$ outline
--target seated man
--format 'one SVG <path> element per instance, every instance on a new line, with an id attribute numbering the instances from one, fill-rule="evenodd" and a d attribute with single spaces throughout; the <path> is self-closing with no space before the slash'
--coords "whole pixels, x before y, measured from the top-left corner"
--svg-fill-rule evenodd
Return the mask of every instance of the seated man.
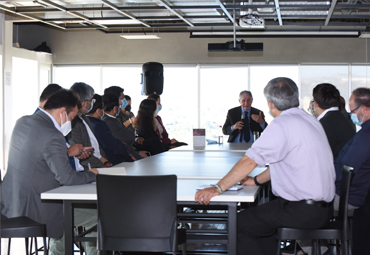
<path id="1" fill-rule="evenodd" d="M 334 208 L 339 208 L 339 198 L 342 175 L 341 169 L 343 169 L 343 165 L 347 165 L 354 168 L 354 176 L 352 180 L 349 195 L 349 209 L 354 209 L 361 206 L 364 202 L 370 188 L 370 107 L 370 88 L 358 88 L 353 91 L 349 101 L 349 105 L 351 112 L 352 121 L 357 125 L 361 126 L 361 130 L 353 136 L 351 140 L 343 147 L 334 163 L 336 172 L 336 192 Z"/>
<path id="2" fill-rule="evenodd" d="M 13 131 L 10 143 L 7 172 L 1 186 L 1 213 L 8 217 L 26 216 L 38 222 L 46 224 L 47 236 L 51 237 L 50 244 L 50 254 L 64 254 L 63 243 L 59 238 L 63 235 L 63 205 L 59 202 L 45 201 L 41 200 L 41 193 L 65 185 L 78 185 L 93 182 L 98 171 L 94 168 L 89 171 L 78 172 L 73 169 L 69 163 L 65 138 L 62 132 L 69 129 L 71 120 L 73 120 L 78 112 L 78 100 L 72 92 L 62 89 L 49 98 L 44 107 L 33 115 L 23 117 L 18 120 Z M 96 224 L 97 218 L 96 212 L 91 214 L 88 209 L 75 209 L 76 225 L 83 225 L 89 228 Z M 93 252 L 87 254 L 96 254 L 96 248 L 89 250 Z"/>
<path id="3" fill-rule="evenodd" d="M 79 113 L 72 123 L 72 131 L 68 134 L 69 141 L 71 145 L 76 144 L 81 144 L 85 147 L 93 147 L 93 151 L 91 156 L 86 159 L 80 160 L 80 164 L 86 169 L 108 167 L 112 166 L 112 165 L 105 156 L 104 151 L 100 147 L 98 142 L 92 130 L 91 124 L 89 120 L 85 114 L 89 112 L 92 108 L 94 103 L 93 97 L 94 93 L 94 89 L 90 86 L 81 82 L 79 82 L 74 84 L 70 89 L 79 96 L 81 107 L 79 110 Z"/>
<path id="4" fill-rule="evenodd" d="M 105 113 L 102 119 L 108 126 L 115 137 L 119 140 L 125 144 L 128 151 L 136 160 L 141 159 L 147 157 L 144 151 L 138 152 L 135 150 L 133 146 L 135 142 L 135 135 L 132 131 L 125 127 L 123 125 L 120 120 L 116 118 L 120 111 L 120 102 L 117 96 L 111 94 L 107 94 L 103 96 L 103 104 L 105 108 Z"/>
<path id="5" fill-rule="evenodd" d="M 299 102 L 298 87 L 290 78 L 275 78 L 270 81 L 264 89 L 264 94 L 267 100 L 271 115 L 276 119 L 265 130 L 263 135 L 247 150 L 246 154 L 215 187 L 198 191 L 195 196 L 195 201 L 201 204 L 208 204 L 212 197 L 220 194 L 239 181 L 247 185 L 259 185 L 271 180 L 273 194 L 278 198 L 267 203 L 241 211 L 238 215 L 238 254 L 268 255 L 277 253 L 276 229 L 280 227 L 305 228 L 320 228 L 327 224 L 332 214 L 332 202 L 335 192 L 335 173 L 332 153 L 324 131 L 320 123 L 304 111 L 298 108 Z M 267 170 L 254 178 L 247 176 L 256 166 L 263 167 L 269 163 Z"/>
<path id="6" fill-rule="evenodd" d="M 94 105 L 90 112 L 88 113 L 88 117 L 92 125 L 95 135 L 98 140 L 99 144 L 104 150 L 109 161 L 114 165 L 124 162 L 131 162 L 135 161 L 131 157 L 127 150 L 125 146 L 121 141 L 114 137 L 114 136 L 105 122 L 101 120 L 104 116 L 104 112 L 103 101 L 102 96 L 95 94 L 93 98 L 95 101 Z"/>
<path id="7" fill-rule="evenodd" d="M 267 124 L 264 119 L 264 115 L 263 112 L 255 108 L 251 107 L 253 100 L 251 92 L 247 90 L 240 92 L 239 98 L 239 102 L 242 107 L 236 107 L 229 110 L 227 116 L 225 123 L 222 129 L 224 134 L 229 136 L 228 142 L 241 143 L 249 143 L 254 142 L 253 132 L 258 132 L 260 136 L 262 131 L 266 128 Z"/>
<path id="8" fill-rule="evenodd" d="M 313 90 L 314 108 L 317 115 L 317 120 L 319 120 L 322 125 L 324 129 L 333 153 L 334 159 L 336 159 L 339 152 L 343 147 L 355 134 L 355 130 L 351 126 L 349 122 L 339 110 L 340 98 L 339 92 L 336 87 L 331 84 L 324 83 L 316 86 Z"/>

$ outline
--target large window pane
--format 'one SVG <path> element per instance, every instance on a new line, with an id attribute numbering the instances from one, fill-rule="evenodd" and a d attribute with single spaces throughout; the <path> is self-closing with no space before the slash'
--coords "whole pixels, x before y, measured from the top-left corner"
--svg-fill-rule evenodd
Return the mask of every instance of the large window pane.
<path id="1" fill-rule="evenodd" d="M 100 94 L 102 93 L 100 83 L 101 85 L 100 78 L 100 66 L 55 66 L 55 74 L 54 83 L 58 84 L 64 88 L 69 88 L 76 82 L 83 82 L 88 84 L 93 87 L 96 93 Z"/>
<path id="2" fill-rule="evenodd" d="M 266 99 L 263 92 L 264 88 L 271 79 L 278 77 L 287 77 L 291 79 L 299 86 L 299 72 L 298 65 L 257 65 L 250 67 L 250 89 L 252 93 L 253 97 L 253 102 L 252 106 L 264 112 L 266 121 L 270 123 L 273 119 L 269 112 Z"/>
<path id="3" fill-rule="evenodd" d="M 351 79 L 351 91 L 352 91 L 357 88 L 362 87 L 369 87 L 370 85 L 370 66 L 362 65 L 352 65 L 351 72 L 352 72 Z"/>
<path id="4" fill-rule="evenodd" d="M 321 83 L 329 83 L 334 85 L 340 92 L 340 93 L 348 103 L 348 88 L 349 84 L 348 73 L 348 65 L 301 65 L 301 106 L 305 111 L 308 108 L 310 100 L 312 100 L 312 91 L 315 86 Z"/>
<path id="5" fill-rule="evenodd" d="M 222 129 L 220 128 L 224 123 L 229 109 L 238 106 L 239 93 L 243 90 L 248 90 L 248 66 L 233 66 L 229 67 L 223 66 L 212 66 L 208 67 L 201 67 L 200 72 L 200 128 L 206 128 L 206 137 L 209 139 L 217 139 L 218 135 L 222 135 Z"/>
<path id="6" fill-rule="evenodd" d="M 163 107 L 159 113 L 164 123 L 170 139 L 174 138 L 182 142 L 192 142 L 192 129 L 197 127 L 198 108 L 197 71 L 197 67 L 164 67 L 164 88 L 163 93 L 161 96 L 161 103 Z"/>

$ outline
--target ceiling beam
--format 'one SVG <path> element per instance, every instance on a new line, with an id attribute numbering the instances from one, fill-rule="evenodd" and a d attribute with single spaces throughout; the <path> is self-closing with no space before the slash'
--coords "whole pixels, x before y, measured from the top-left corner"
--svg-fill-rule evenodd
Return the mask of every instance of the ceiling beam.
<path id="1" fill-rule="evenodd" d="M 237 27 L 238 25 L 235 21 L 231 15 L 227 10 L 223 4 L 220 0 L 216 0 L 216 1 L 221 8 L 222 10 L 232 23 L 236 25 Z"/>
<path id="2" fill-rule="evenodd" d="M 61 11 L 69 14 L 79 18 L 88 22 L 90 22 L 98 26 L 106 29 L 107 27 L 97 22 L 90 20 L 89 17 L 88 17 L 84 15 L 79 13 L 80 12 L 75 12 L 71 11 L 64 7 L 48 0 L 37 0 L 39 1 L 46 4 L 51 6 Z"/>
<path id="3" fill-rule="evenodd" d="M 275 4 L 276 13 L 278 18 L 279 26 L 283 26 L 281 14 L 280 10 L 279 1 L 280 0 L 274 0 Z"/>
<path id="4" fill-rule="evenodd" d="M 167 9 L 173 13 L 177 16 L 182 20 L 187 23 L 190 27 L 194 27 L 194 26 L 191 22 L 184 18 L 183 17 L 182 15 L 177 12 L 177 11 L 172 9 L 168 4 L 163 1 L 165 0 L 154 0 L 158 3 L 159 2 L 161 4 Z"/>
<path id="5" fill-rule="evenodd" d="M 330 20 L 332 15 L 335 8 L 335 6 L 337 2 L 337 0 L 332 0 L 330 9 L 329 10 L 327 17 L 325 21 L 325 26 L 327 26 Z"/>
<path id="6" fill-rule="evenodd" d="M 60 26 L 54 23 L 48 22 L 41 19 L 40 18 L 25 14 L 15 12 L 9 8 L 5 6 L 1 5 L 0 4 L 0 9 L 10 13 L 15 14 L 20 16 L 25 17 L 32 20 L 44 23 L 45 24 L 56 27 L 60 29 L 65 29 L 65 27 Z"/>
<path id="7" fill-rule="evenodd" d="M 143 25 L 147 27 L 152 27 L 147 23 L 137 19 L 136 17 L 126 12 L 124 12 L 120 10 L 119 10 L 118 6 L 115 5 L 107 0 L 102 0 L 103 4 L 104 3 L 114 10 L 123 15 L 131 19 L 141 23 Z"/>

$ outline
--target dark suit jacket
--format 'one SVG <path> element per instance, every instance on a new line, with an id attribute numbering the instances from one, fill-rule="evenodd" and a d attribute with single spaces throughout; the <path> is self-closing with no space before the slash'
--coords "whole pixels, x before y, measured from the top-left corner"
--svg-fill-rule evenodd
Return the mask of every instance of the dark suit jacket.
<path id="1" fill-rule="evenodd" d="M 124 162 L 134 162 L 127 150 L 125 146 L 121 141 L 114 137 L 111 131 L 105 122 L 99 119 L 89 116 L 88 116 L 93 128 L 96 137 L 100 145 L 104 150 L 106 154 L 107 159 L 114 165 Z"/>
<path id="2" fill-rule="evenodd" d="M 39 111 L 33 115 L 23 117 L 18 120 L 15 126 L 11 137 L 7 172 L 1 186 L 1 210 L 3 215 L 10 217 L 26 216 L 47 226 L 47 236 L 57 238 L 62 236 L 63 232 L 63 204 L 59 202 L 41 200 L 40 194 L 49 190 L 54 189 L 63 185 L 76 185 L 83 184 L 95 181 L 95 175 L 91 172 L 78 172 L 74 171 L 69 163 L 67 154 L 66 141 L 62 133 L 56 129 L 52 120 L 43 112 Z"/>
<path id="3" fill-rule="evenodd" d="M 81 144 L 85 147 L 90 147 L 91 145 L 91 140 L 85 125 L 81 119 L 77 115 L 72 121 L 72 130 L 68 135 L 69 141 L 71 145 L 76 144 Z M 100 168 L 104 167 L 104 166 L 101 160 L 92 154 L 89 158 L 82 160 L 80 160 L 80 163 L 84 168 L 86 171 L 89 167 L 88 165 L 90 162 L 90 167 L 93 168 Z M 94 132 L 90 122 L 86 115 L 83 114 L 79 116 L 87 123 L 90 128 L 92 132 Z M 106 156 L 104 150 L 99 146 L 100 153 L 102 156 Z"/>
<path id="4" fill-rule="evenodd" d="M 116 118 L 108 117 L 110 116 L 104 115 L 103 120 L 108 126 L 112 133 L 117 139 L 126 143 L 126 147 L 130 154 L 136 159 L 142 159 L 142 158 L 139 154 L 133 147 L 133 145 L 135 141 L 135 136 L 134 132 L 124 126 L 121 122 L 121 121 Z"/>
<path id="5" fill-rule="evenodd" d="M 233 108 L 228 111 L 227 117 L 222 129 L 224 134 L 229 136 L 228 142 L 234 142 L 235 139 L 238 135 L 240 131 L 239 130 L 235 130 L 231 133 L 231 128 L 236 122 L 241 121 L 241 115 L 242 113 L 241 106 L 240 106 Z M 260 125 L 260 124 L 255 121 L 251 118 L 249 120 L 251 132 L 258 131 L 259 133 L 263 132 L 263 130 Z M 258 116 L 261 111 L 255 108 L 251 107 L 251 115 L 256 113 Z M 264 115 L 262 111 L 262 116 L 264 120 Z M 265 129 L 267 125 L 265 121 Z"/>
<path id="6" fill-rule="evenodd" d="M 336 159 L 340 151 L 343 147 L 356 133 L 349 122 L 345 117 L 340 111 L 328 111 L 324 117 L 320 119 L 320 123 L 321 123 L 324 129 L 330 145 L 331 149 L 333 153 L 334 159 Z"/>

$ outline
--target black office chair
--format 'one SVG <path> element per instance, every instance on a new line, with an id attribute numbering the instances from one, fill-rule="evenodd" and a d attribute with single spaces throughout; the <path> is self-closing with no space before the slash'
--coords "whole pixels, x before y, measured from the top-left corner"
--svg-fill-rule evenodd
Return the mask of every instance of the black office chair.
<path id="1" fill-rule="evenodd" d="M 29 218 L 24 216 L 12 218 L 7 218 L 1 214 L 1 238 L 9 238 L 8 247 L 8 255 L 10 254 L 10 250 L 11 238 L 25 238 L 25 242 L 26 254 L 27 255 L 31 253 L 32 253 L 32 244 L 30 249 L 30 253 L 28 249 L 29 245 L 29 238 L 35 238 L 35 250 L 38 251 L 37 242 L 36 237 L 43 237 L 44 251 L 44 255 L 48 254 L 46 243 L 46 225 L 37 222 Z"/>
<path id="2" fill-rule="evenodd" d="M 320 254 L 320 247 L 317 241 L 322 239 L 333 240 L 341 240 L 341 255 L 349 255 L 349 242 L 351 238 L 351 234 L 349 230 L 348 223 L 348 202 L 349 190 L 351 181 L 353 174 L 353 168 L 348 166 L 344 166 L 343 169 L 340 196 L 339 212 L 337 220 L 331 221 L 328 225 L 321 229 L 304 229 L 284 228 L 280 228 L 277 230 L 278 248 L 278 255 L 280 254 L 280 246 L 281 240 L 286 240 L 309 239 L 313 240 L 313 254 Z"/>
<path id="3" fill-rule="evenodd" d="M 105 251 L 146 252 L 172 252 L 176 254 L 177 248 L 177 244 L 182 244 L 183 254 L 186 254 L 185 248 L 186 238 L 186 229 L 177 229 L 177 178 L 175 175 L 161 176 L 119 176 L 97 175 L 98 221 L 98 251 Z"/>

